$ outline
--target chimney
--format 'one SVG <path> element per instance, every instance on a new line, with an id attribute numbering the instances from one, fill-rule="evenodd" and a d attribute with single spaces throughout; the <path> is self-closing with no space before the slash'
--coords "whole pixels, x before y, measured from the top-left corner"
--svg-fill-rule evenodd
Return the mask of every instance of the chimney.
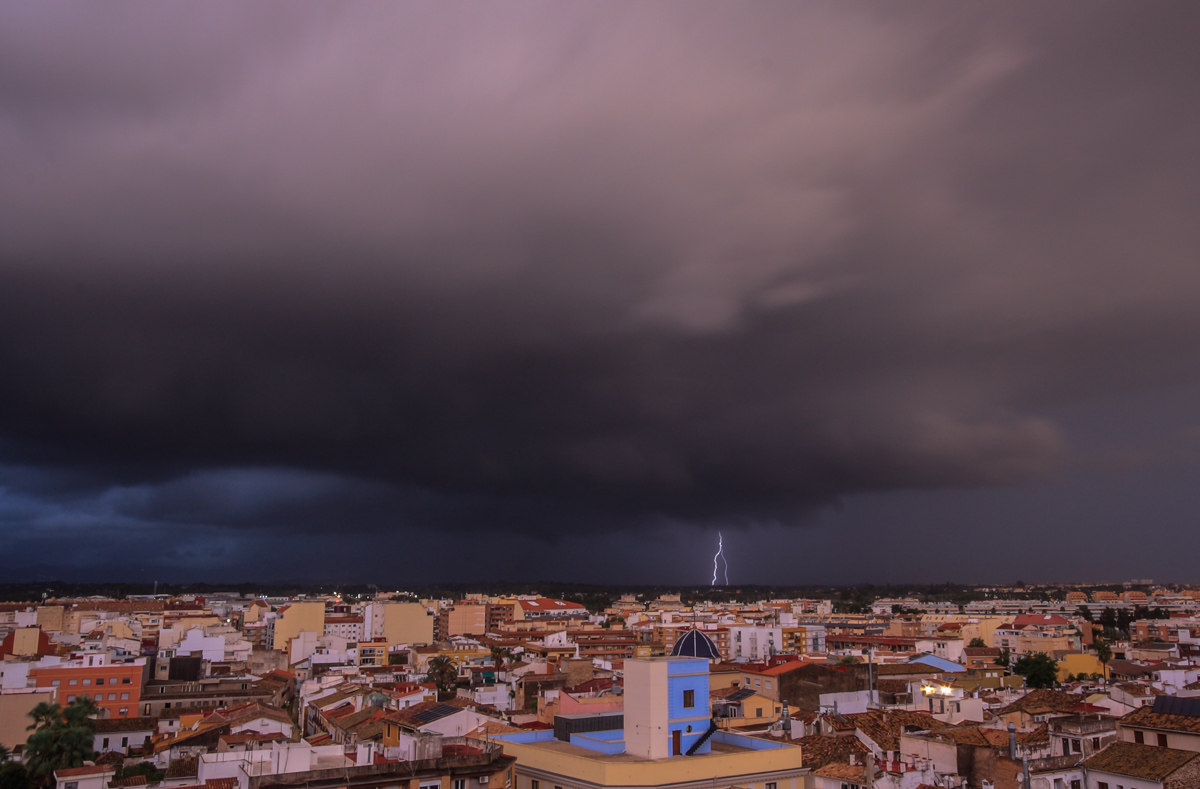
<path id="1" fill-rule="evenodd" d="M 1016 759 L 1016 723 L 1010 722 L 1007 727 L 1009 736 L 1009 754 L 1011 759 Z"/>

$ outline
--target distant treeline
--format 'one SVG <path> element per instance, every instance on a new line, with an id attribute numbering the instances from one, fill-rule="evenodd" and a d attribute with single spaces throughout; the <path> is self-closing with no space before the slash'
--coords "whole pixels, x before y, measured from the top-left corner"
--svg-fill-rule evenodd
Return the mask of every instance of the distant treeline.
<path id="1" fill-rule="evenodd" d="M 229 584 L 191 583 L 78 583 L 59 581 L 0 583 L 0 601 L 37 601 L 45 598 L 74 598 L 98 595 L 116 598 L 154 593 L 173 595 L 203 595 L 221 592 L 270 596 L 316 595 L 338 593 L 348 598 L 373 596 L 377 592 L 405 591 L 422 598 L 458 598 L 470 593 L 507 596 L 532 594 L 580 602 L 592 611 L 602 611 L 623 595 L 633 594 L 646 603 L 664 594 L 679 594 L 686 605 L 696 602 L 749 603 L 766 599 L 812 598 L 833 600 L 837 611 L 862 612 L 877 598 L 915 598 L 923 602 L 945 602 L 959 605 L 980 600 L 1015 597 L 1023 598 L 1060 599 L 1075 586 L 1026 586 L 1022 581 L 1003 589 L 950 582 L 940 584 L 792 585 L 678 586 L 674 585 L 588 584 L 554 581 L 521 582 L 507 581 L 403 585 L 375 584 L 258 583 L 248 582 Z M 1113 585 L 1090 587 L 1099 590 L 1123 591 L 1128 587 Z"/>

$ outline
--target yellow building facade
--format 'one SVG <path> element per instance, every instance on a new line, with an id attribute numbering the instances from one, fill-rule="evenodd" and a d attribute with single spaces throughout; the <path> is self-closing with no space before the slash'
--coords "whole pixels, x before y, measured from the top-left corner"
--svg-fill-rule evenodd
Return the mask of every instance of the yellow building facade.
<path id="1" fill-rule="evenodd" d="M 434 643 L 434 619 L 425 606 L 419 603 L 394 602 L 383 605 L 383 638 L 389 645 L 406 644 L 411 645 Z"/>
<path id="2" fill-rule="evenodd" d="M 291 604 L 281 611 L 274 624 L 273 649 L 282 650 L 287 648 L 289 640 L 295 637 L 301 632 L 314 632 L 320 635 L 324 633 L 324 616 L 325 608 L 324 603 L 316 602 L 300 602 Z"/>

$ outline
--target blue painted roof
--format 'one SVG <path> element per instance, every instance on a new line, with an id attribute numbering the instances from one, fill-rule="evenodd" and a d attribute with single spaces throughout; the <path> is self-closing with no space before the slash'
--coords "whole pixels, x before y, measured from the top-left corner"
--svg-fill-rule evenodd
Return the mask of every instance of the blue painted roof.
<path id="1" fill-rule="evenodd" d="M 916 657 L 909 661 L 909 663 L 921 663 L 943 671 L 954 673 L 964 673 L 966 670 L 965 666 L 936 656 L 928 653 Z"/>

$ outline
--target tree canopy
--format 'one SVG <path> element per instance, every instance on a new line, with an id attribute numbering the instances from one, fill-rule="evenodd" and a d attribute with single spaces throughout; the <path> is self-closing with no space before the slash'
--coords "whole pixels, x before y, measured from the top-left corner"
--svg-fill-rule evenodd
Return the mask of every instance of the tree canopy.
<path id="1" fill-rule="evenodd" d="M 1042 652 L 1036 654 L 1024 656 L 1017 660 L 1013 668 L 1014 672 L 1025 677 L 1027 688 L 1053 688 L 1057 681 L 1057 661 Z"/>
<path id="2" fill-rule="evenodd" d="M 95 726 L 92 716 L 99 712 L 91 698 L 82 697 L 70 703 L 64 708 L 57 704 L 39 703 L 28 713 L 34 722 L 27 728 L 34 731 L 27 740 L 25 750 L 28 775 L 36 785 L 49 786 L 54 783 L 53 773 L 56 769 L 80 767 L 84 762 L 96 758 L 93 747 Z"/>

